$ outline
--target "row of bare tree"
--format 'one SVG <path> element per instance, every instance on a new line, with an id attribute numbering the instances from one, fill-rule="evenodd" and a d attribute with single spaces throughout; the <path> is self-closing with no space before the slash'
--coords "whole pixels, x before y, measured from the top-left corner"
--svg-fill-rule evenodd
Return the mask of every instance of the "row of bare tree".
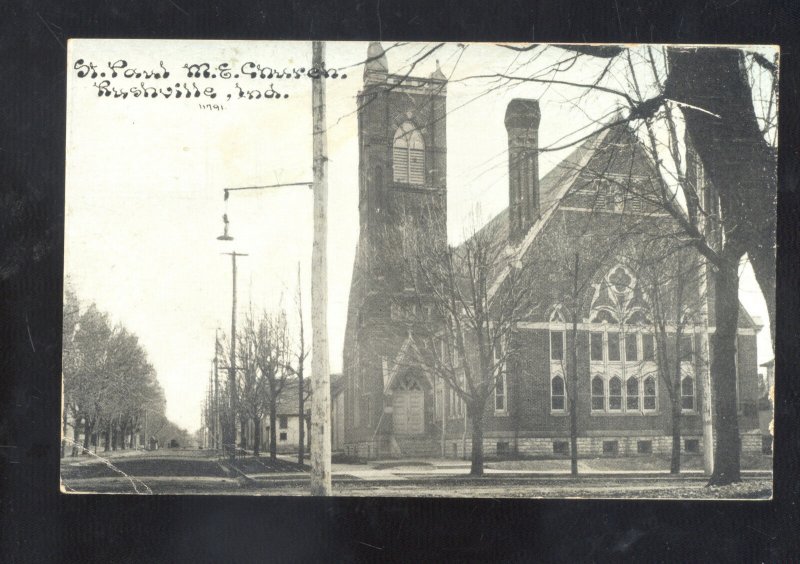
<path id="1" fill-rule="evenodd" d="M 63 313 L 63 391 L 64 395 L 62 457 L 66 452 L 68 443 L 72 445 L 71 454 L 87 453 L 93 445 L 96 450 L 101 442 L 104 451 L 137 447 L 140 443 L 136 437 L 143 437 L 145 442 L 153 440 L 164 446 L 174 440 L 179 443 L 186 443 L 187 433 L 168 421 L 165 413 L 166 401 L 155 371 L 137 337 L 120 324 L 112 325 L 108 315 L 92 304 L 82 309 L 77 296 L 71 289 L 67 287 Z M 69 422 L 72 426 L 72 437 L 67 437 Z"/>
<path id="2" fill-rule="evenodd" d="M 261 453 L 263 421 L 268 418 L 269 437 L 267 442 L 270 456 L 274 460 L 277 455 L 278 411 L 290 396 L 297 399 L 297 405 L 289 409 L 298 415 L 298 460 L 301 465 L 305 457 L 308 418 L 305 405 L 311 394 L 305 376 L 305 363 L 308 353 L 303 322 L 301 296 L 298 288 L 297 303 L 299 324 L 295 335 L 288 321 L 286 311 L 254 313 L 251 307 L 236 335 L 236 364 L 235 412 L 231 411 L 230 392 L 226 379 L 216 374 L 210 383 L 203 410 L 205 423 L 210 437 L 220 440 L 226 436 L 239 436 L 239 447 L 252 450 L 256 457 Z M 218 361 L 223 358 L 230 359 L 229 337 L 221 333 L 217 340 L 215 359 L 216 370 L 228 371 L 230 367 Z"/>

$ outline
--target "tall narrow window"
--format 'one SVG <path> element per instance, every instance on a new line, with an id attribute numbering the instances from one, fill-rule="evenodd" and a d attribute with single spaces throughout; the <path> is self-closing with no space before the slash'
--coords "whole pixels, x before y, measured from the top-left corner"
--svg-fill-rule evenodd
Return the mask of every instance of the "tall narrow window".
<path id="1" fill-rule="evenodd" d="M 628 378 L 626 386 L 626 410 L 631 411 L 639 411 L 639 382 L 638 377 L 632 376 Z"/>
<path id="2" fill-rule="evenodd" d="M 598 332 L 592 332 L 591 335 L 591 361 L 603 361 L 603 334 Z"/>
<path id="3" fill-rule="evenodd" d="M 620 350 L 619 333 L 613 332 L 609 332 L 607 336 L 608 340 L 608 361 L 620 361 Z"/>
<path id="4" fill-rule="evenodd" d="M 652 334 L 642 334 L 642 349 L 643 347 L 642 355 L 644 361 L 652 361 L 655 359 L 654 348 L 654 338 Z"/>
<path id="5" fill-rule="evenodd" d="M 404 122 L 397 130 L 394 137 L 393 152 L 393 178 L 395 182 L 419 185 L 424 184 L 424 143 L 421 133 L 409 122 Z"/>
<path id="6" fill-rule="evenodd" d="M 505 374 L 502 373 L 496 377 L 495 394 L 495 411 L 502 412 L 506 411 L 506 399 L 507 395 Z"/>
<path id="7" fill-rule="evenodd" d="M 682 335 L 680 342 L 680 353 L 682 361 L 692 361 L 693 345 L 693 340 L 691 335 Z"/>
<path id="8" fill-rule="evenodd" d="M 638 350 L 637 335 L 634 333 L 627 333 L 625 336 L 625 340 L 626 362 L 633 362 L 638 360 Z"/>
<path id="9" fill-rule="evenodd" d="M 565 401 L 565 383 L 563 377 L 560 375 L 555 375 L 551 381 L 551 409 L 554 411 L 565 411 L 566 402 Z"/>
<path id="10" fill-rule="evenodd" d="M 695 399 L 694 382 L 692 376 L 685 376 L 681 382 L 681 402 L 683 410 L 695 410 Z"/>
<path id="11" fill-rule="evenodd" d="M 651 375 L 644 378 L 643 408 L 647 411 L 652 411 L 656 410 L 656 381 L 655 376 Z"/>
<path id="12" fill-rule="evenodd" d="M 563 360 L 564 348 L 564 332 L 560 331 L 550 331 L 550 356 L 551 360 Z"/>
<path id="13" fill-rule="evenodd" d="M 605 407 L 605 393 L 604 388 L 605 388 L 603 379 L 598 374 L 592 379 L 591 388 L 591 407 L 593 411 L 603 411 Z"/>
<path id="14" fill-rule="evenodd" d="M 614 376 L 609 381 L 609 411 L 621 411 L 622 407 L 622 383 L 620 377 Z"/>

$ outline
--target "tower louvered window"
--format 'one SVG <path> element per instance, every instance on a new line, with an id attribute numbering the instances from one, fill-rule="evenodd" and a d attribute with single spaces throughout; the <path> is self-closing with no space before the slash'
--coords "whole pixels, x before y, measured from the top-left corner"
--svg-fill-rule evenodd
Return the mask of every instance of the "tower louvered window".
<path id="1" fill-rule="evenodd" d="M 394 136 L 393 151 L 393 178 L 395 182 L 417 185 L 424 185 L 425 172 L 424 143 L 421 133 L 409 122 L 405 122 L 399 127 Z"/>

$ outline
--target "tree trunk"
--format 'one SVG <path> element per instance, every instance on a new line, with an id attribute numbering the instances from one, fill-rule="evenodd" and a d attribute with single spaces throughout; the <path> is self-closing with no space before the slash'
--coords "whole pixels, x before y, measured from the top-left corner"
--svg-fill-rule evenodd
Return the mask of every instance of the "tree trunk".
<path id="1" fill-rule="evenodd" d="M 575 316 L 572 325 L 571 362 L 569 370 L 568 404 L 570 420 L 570 469 L 571 475 L 578 475 L 578 423 L 577 394 L 578 381 L 577 374 L 577 316 Z"/>
<path id="2" fill-rule="evenodd" d="M 254 452 L 254 456 L 257 457 L 260 455 L 261 437 L 261 417 L 253 417 L 254 427 L 254 446 L 253 448 Z"/>
<path id="3" fill-rule="evenodd" d="M 304 385 L 302 367 L 298 376 L 298 410 L 299 415 L 298 424 L 298 431 L 299 435 L 298 442 L 298 464 L 303 465 L 305 454 L 305 437 L 304 396 Z"/>
<path id="4" fill-rule="evenodd" d="M 688 130 L 708 177 L 718 192 L 724 213 L 726 235 L 731 236 L 735 227 L 738 237 L 745 242 L 747 252 L 766 302 L 770 318 L 771 333 L 774 338 L 775 286 L 776 257 L 775 250 L 775 235 L 777 220 L 777 153 L 766 141 L 760 129 L 753 105 L 752 92 L 743 62 L 743 53 L 738 49 L 704 49 L 671 47 L 668 51 L 669 73 L 665 90 L 666 97 L 688 104 L 682 110 Z M 689 104 L 702 110 L 692 109 Z"/>
<path id="5" fill-rule="evenodd" d="M 92 443 L 92 437 L 94 429 L 94 422 L 90 423 L 88 419 L 84 417 L 84 428 L 83 453 L 88 453 L 90 447 Z"/>
<path id="6" fill-rule="evenodd" d="M 79 426 L 83 421 L 84 431 L 85 434 L 87 430 L 86 418 L 76 417 L 74 422 L 73 431 L 73 444 L 71 454 L 72 458 L 78 455 L 78 447 L 80 438 L 79 433 Z"/>
<path id="7" fill-rule="evenodd" d="M 484 455 L 483 450 L 483 411 L 484 405 L 476 406 L 474 401 L 469 407 L 470 417 L 472 424 L 472 449 L 470 475 L 475 476 L 483 476 Z"/>
<path id="8" fill-rule="evenodd" d="M 276 431 L 277 407 L 276 402 L 272 401 L 270 405 L 270 415 L 269 413 L 270 421 L 270 456 L 271 460 L 276 460 L 277 456 L 277 429 Z"/>
<path id="9" fill-rule="evenodd" d="M 739 281 L 737 269 L 737 261 L 729 260 L 727 264 L 716 271 L 716 298 L 715 302 L 716 330 L 713 336 L 713 357 L 711 366 L 712 384 L 714 394 L 716 443 L 714 451 L 714 469 L 708 485 L 724 485 L 740 481 L 740 441 L 738 421 L 736 390 L 736 364 L 735 360 L 738 314 L 738 291 Z"/>
<path id="10" fill-rule="evenodd" d="M 679 474 L 681 463 L 681 411 L 682 407 L 680 393 L 679 394 L 680 387 L 673 389 L 673 397 L 671 398 L 672 418 L 672 445 L 670 469 L 670 474 Z"/>

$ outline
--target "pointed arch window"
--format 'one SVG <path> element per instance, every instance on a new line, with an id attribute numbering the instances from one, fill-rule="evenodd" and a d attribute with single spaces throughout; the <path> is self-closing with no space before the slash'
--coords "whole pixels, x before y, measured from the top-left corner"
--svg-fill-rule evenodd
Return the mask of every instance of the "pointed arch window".
<path id="1" fill-rule="evenodd" d="M 600 374 L 593 377 L 591 384 L 591 407 L 593 411 L 603 411 L 605 408 L 605 384 Z"/>
<path id="2" fill-rule="evenodd" d="M 423 137 L 418 129 L 411 122 L 405 122 L 395 131 L 393 146 L 393 178 L 395 182 L 417 185 L 424 185 L 425 158 Z"/>
<path id="3" fill-rule="evenodd" d="M 637 377 L 633 376 L 628 378 L 626 386 L 626 411 L 638 411 L 640 399 L 639 396 L 639 381 Z"/>
<path id="4" fill-rule="evenodd" d="M 551 410 L 555 412 L 564 412 L 566 409 L 566 392 L 564 379 L 559 373 L 551 379 Z"/>
<path id="5" fill-rule="evenodd" d="M 622 411 L 622 382 L 620 378 L 614 375 L 609 381 L 609 411 Z"/>
<path id="6" fill-rule="evenodd" d="M 657 397 L 656 380 L 654 375 L 649 375 L 644 378 L 643 403 L 643 407 L 644 411 L 655 411 L 657 406 Z"/>

